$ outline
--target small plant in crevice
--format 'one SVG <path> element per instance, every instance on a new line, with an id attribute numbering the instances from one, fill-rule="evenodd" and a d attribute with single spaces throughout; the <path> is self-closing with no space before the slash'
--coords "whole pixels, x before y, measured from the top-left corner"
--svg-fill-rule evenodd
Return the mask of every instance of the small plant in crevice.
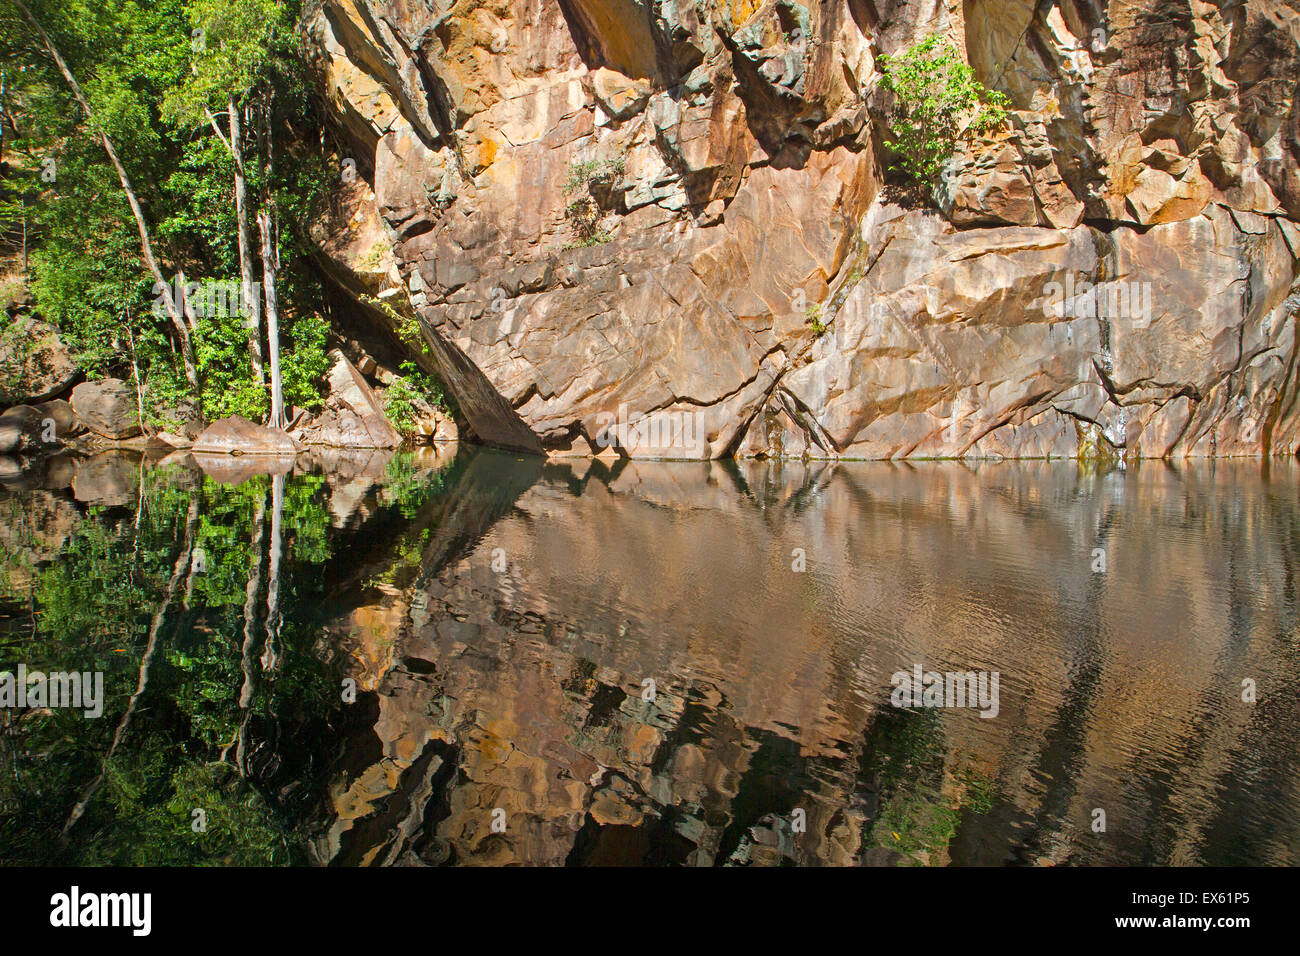
<path id="1" fill-rule="evenodd" d="M 823 321 L 823 306 L 819 303 L 813 303 L 808 306 L 805 312 L 805 323 L 809 326 L 816 337 L 821 337 L 827 331 L 827 327 Z"/>
<path id="2" fill-rule="evenodd" d="M 585 247 L 602 244 L 610 240 L 612 235 L 602 224 L 604 213 L 601 200 L 603 193 L 607 193 L 614 181 L 625 172 L 623 159 L 607 160 L 592 159 L 571 164 L 563 191 L 566 198 L 571 197 L 566 206 L 565 213 L 577 239 L 570 246 Z"/>
<path id="3" fill-rule="evenodd" d="M 413 314 L 405 316 L 381 297 L 362 293 L 360 297 L 362 301 L 380 310 L 391 321 L 393 331 L 404 344 L 419 354 L 427 354 L 429 348 L 422 335 L 418 317 Z"/>
<path id="4" fill-rule="evenodd" d="M 569 177 L 564 187 L 564 194 L 568 196 L 583 191 L 589 191 L 592 187 L 603 183 L 608 184 L 625 172 L 625 164 L 622 158 L 610 160 L 599 160 L 593 159 L 571 163 L 569 167 Z"/>
<path id="5" fill-rule="evenodd" d="M 373 244 L 366 254 L 361 257 L 358 263 L 359 268 L 366 271 L 377 269 L 384 261 L 386 257 L 391 256 L 393 249 L 392 245 L 386 240 L 380 240 Z"/>
<path id="6" fill-rule="evenodd" d="M 881 57 L 884 85 L 895 94 L 896 102 L 891 121 L 894 138 L 886 143 L 899 157 L 892 168 L 931 193 L 939 180 L 945 165 L 956 151 L 959 143 L 971 134 L 990 130 L 1005 122 L 1008 99 L 1003 93 L 989 89 L 976 79 L 972 68 L 962 59 L 953 43 L 945 37 L 931 34 L 900 55 Z"/>

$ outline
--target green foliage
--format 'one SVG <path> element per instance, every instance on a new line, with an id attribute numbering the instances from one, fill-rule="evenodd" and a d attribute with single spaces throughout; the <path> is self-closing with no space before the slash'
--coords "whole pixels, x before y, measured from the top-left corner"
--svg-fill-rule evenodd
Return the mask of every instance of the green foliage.
<path id="1" fill-rule="evenodd" d="M 338 581 L 355 571 L 355 555 L 337 548 L 326 475 L 256 476 L 232 487 L 181 467 L 141 468 L 141 492 L 131 489 L 125 505 L 52 511 L 49 495 L 0 496 L 0 520 L 10 532 L 0 542 L 0 578 L 22 579 L 21 594 L 0 594 L 0 670 L 11 670 L 19 660 L 49 671 L 104 671 L 104 712 L 98 720 L 66 707 L 0 714 L 0 859 L 9 864 L 107 865 L 261 865 L 305 862 L 306 829 L 327 794 L 332 762 L 315 760 L 345 724 L 339 659 L 321 627 L 323 606 L 338 596 Z M 392 531 L 384 566 L 389 580 L 407 583 L 417 572 L 445 478 L 419 466 L 410 453 L 394 456 L 379 492 L 379 527 Z M 278 613 L 273 629 L 268 609 L 275 489 L 282 491 Z M 179 579 L 168 597 L 176 563 L 187 543 L 205 553 L 204 570 Z M 84 812 L 65 847 L 58 838 L 71 812 L 83 800 Z M 51 539 L 50 517 L 76 513 L 71 530 Z M 164 603 L 168 607 L 145 670 L 151 624 Z M 261 658 L 274 629 L 277 663 L 269 668 Z M 132 696 L 140 694 L 131 722 L 114 743 Z M 206 831 L 194 830 L 194 808 L 206 810 Z"/>
<path id="2" fill-rule="evenodd" d="M 819 303 L 812 303 L 807 308 L 805 321 L 811 328 L 816 338 L 821 336 L 828 330 L 822 320 L 823 312 L 823 306 Z"/>
<path id="3" fill-rule="evenodd" d="M 407 520 L 413 520 L 425 503 L 445 490 L 445 474 L 441 472 L 432 472 L 417 465 L 414 454 L 409 451 L 400 451 L 389 460 L 385 470 L 385 480 L 379 496 L 386 506 L 396 506 Z"/>
<path id="4" fill-rule="evenodd" d="M 198 126 L 207 122 L 207 111 L 217 112 L 225 109 L 229 98 L 240 104 L 273 67 L 275 58 L 290 53 L 293 36 L 290 11 L 287 5 L 276 0 L 189 0 L 184 9 L 191 28 L 185 33 L 192 52 L 190 77 L 170 90 L 163 104 L 163 117 L 180 125 Z"/>
<path id="5" fill-rule="evenodd" d="M 25 715 L 18 749 L 0 755 L 0 855 L 6 862 L 47 862 L 61 852 L 61 862 L 88 864 L 269 864 L 301 862 L 301 846 L 279 808 L 218 760 L 251 721 L 283 721 L 290 730 L 327 718 L 337 702 L 338 677 L 314 650 L 319 634 L 314 621 L 297 621 L 296 612 L 318 606 L 323 582 L 316 569 L 331 557 L 323 475 L 302 475 L 285 482 L 280 592 L 287 619 L 279 633 L 281 672 L 263 674 L 248 701 L 240 696 L 246 678 L 243 656 L 247 583 L 260 566 L 253 633 L 264 639 L 273 480 L 263 475 L 231 487 L 207 478 L 197 486 L 192 472 L 173 468 L 142 471 L 143 493 L 130 508 L 92 508 L 68 536 L 55 561 L 30 569 L 31 632 L 18 647 L 0 646 L 0 669 L 11 669 L 15 655 L 51 670 L 104 670 L 104 714 L 89 721 L 77 710 L 58 709 Z M 148 671 L 147 695 L 135 713 L 130 732 L 113 748 L 114 733 L 138 684 L 151 622 L 163 601 L 181 548 L 189 535 L 205 555 L 205 568 L 177 586 Z M 69 847 L 59 852 L 57 837 L 73 806 L 85 796 L 102 767 L 106 772 Z M 193 808 L 207 810 L 206 833 L 191 829 Z"/>
<path id="6" fill-rule="evenodd" d="M 603 181 L 609 181 L 622 175 L 625 170 L 625 162 L 621 157 L 613 160 L 600 160 L 594 159 L 572 162 L 569 167 L 569 175 L 563 190 L 566 196 L 588 190 L 591 186 Z"/>
<path id="7" fill-rule="evenodd" d="M 193 336 L 198 363 L 205 385 L 202 398 L 203 410 L 209 420 L 232 415 L 240 415 L 257 422 L 270 410 L 269 387 L 257 384 L 253 378 L 247 344 L 247 333 L 240 315 L 204 317 Z M 317 410 L 323 403 L 323 379 L 329 368 L 327 349 L 328 324 L 317 315 L 309 314 L 297 319 L 282 338 L 281 367 L 285 405 Z"/>
<path id="8" fill-rule="evenodd" d="M 259 421 L 267 414 L 270 405 L 269 394 L 265 386 L 259 386 L 252 377 L 246 331 L 241 317 L 237 315 L 225 318 L 212 317 L 204 319 L 192 335 L 200 374 L 205 385 L 202 396 L 203 413 L 210 420 L 232 415 L 240 415 L 252 421 Z"/>
<path id="9" fill-rule="evenodd" d="M 1004 121 L 1007 99 L 1004 94 L 984 88 L 950 41 L 937 35 L 930 35 L 898 57 L 881 57 L 885 85 L 898 97 L 892 123 L 894 138 L 888 145 L 898 154 L 897 169 L 922 186 L 932 189 L 963 136 L 993 128 Z"/>
<path id="10" fill-rule="evenodd" d="M 611 182 L 624 173 L 624 161 L 620 158 L 612 160 L 601 160 L 591 159 L 570 164 L 568 178 L 563 189 L 565 196 L 578 195 L 566 205 L 566 216 L 574 230 L 576 240 L 570 245 L 576 247 L 589 247 L 610 241 L 612 235 L 602 227 L 603 212 L 593 193 L 594 187 Z"/>
<path id="11" fill-rule="evenodd" d="M 307 314 L 298 318 L 289 329 L 290 347 L 282 353 L 282 387 L 286 406 L 303 408 L 309 411 L 319 410 L 323 403 L 323 385 L 330 366 L 328 355 L 327 338 L 330 330 L 327 321 L 314 314 Z"/>
<path id="12" fill-rule="evenodd" d="M 203 865 L 244 866 L 286 865 L 306 862 L 301 852 L 293 853 L 285 842 L 275 814 L 258 792 L 240 779 L 234 769 L 224 764 L 183 765 L 174 771 L 163 787 L 139 765 L 115 761 L 108 778 L 107 799 L 111 801 L 120 827 L 117 840 L 93 843 L 82 862 L 93 865 L 139 866 L 144 865 L 192 866 Z M 198 807 L 204 811 L 204 829 L 195 833 L 193 812 Z"/>
<path id="13" fill-rule="evenodd" d="M 404 362 L 401 367 L 402 375 L 396 378 L 387 387 L 384 400 L 385 414 L 397 430 L 404 435 L 412 434 L 416 426 L 417 402 L 421 400 L 446 411 L 446 401 L 441 384 L 423 372 L 412 362 Z"/>
<path id="14" fill-rule="evenodd" d="M 298 0 L 131 0 L 110 4 L 80 0 L 34 0 L 29 4 L 82 85 L 100 127 L 110 135 L 144 207 L 157 258 L 164 272 L 181 266 L 192 282 L 237 274 L 239 264 L 233 183 L 234 158 L 210 124 L 208 114 L 228 133 L 228 102 L 259 104 L 269 111 L 270 142 L 259 143 L 257 123 L 245 124 L 245 155 L 249 195 L 275 209 L 277 229 L 285 404 L 319 406 L 319 379 L 325 370 L 319 281 L 310 263 L 307 225 L 325 197 L 325 158 L 301 147 L 319 134 L 293 27 L 298 13 Z M 8 243 L 25 228 L 30 240 L 30 285 L 37 313 L 57 325 L 91 378 L 110 375 L 129 380 L 138 366 L 154 424 L 184 395 L 174 331 L 165 316 L 155 314 L 153 280 L 141 263 L 139 236 L 116 173 L 105 159 L 103 145 L 30 28 L 9 5 L 0 2 L 0 58 L 6 65 L 5 152 L 11 171 L 0 179 L 0 233 Z M 208 327 L 195 334 L 204 410 L 260 417 L 269 400 L 253 381 L 246 332 L 233 320 Z M 45 160 L 54 162 L 53 182 L 39 178 Z"/>
<path id="15" fill-rule="evenodd" d="M 401 341 L 414 350 L 421 353 L 428 353 L 427 343 L 424 341 L 418 317 L 414 314 L 404 315 L 400 313 L 385 299 L 363 293 L 361 296 L 362 300 L 378 309 L 386 315 Z"/>

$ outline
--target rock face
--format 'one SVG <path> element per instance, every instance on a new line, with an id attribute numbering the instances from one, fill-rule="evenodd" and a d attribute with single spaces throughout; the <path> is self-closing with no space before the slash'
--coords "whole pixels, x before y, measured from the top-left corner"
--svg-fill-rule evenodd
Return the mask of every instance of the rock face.
<path id="1" fill-rule="evenodd" d="M 346 447 L 371 448 L 394 448 L 401 444 L 401 437 L 385 415 L 382 405 L 361 374 L 340 351 L 334 350 L 329 354 L 332 364 L 328 377 L 328 396 L 323 410 L 292 433 L 300 443 Z"/>
<path id="2" fill-rule="evenodd" d="M 392 239 L 392 257 L 441 375 L 478 438 L 535 452 L 615 450 L 634 457 L 1192 456 L 1294 454 L 1300 446 L 1295 338 L 1300 247 L 1299 8 L 1288 0 L 1233 4 L 1138 0 L 1128 4 L 1011 0 L 958 4 L 839 0 L 819 4 L 557 0 L 482 3 L 323 0 L 303 26 L 338 129 Z M 949 36 L 983 83 L 1009 96 L 1009 123 L 961 147 L 935 191 L 937 211 L 902 206 L 886 181 L 891 106 L 877 63 L 935 32 Z"/>
<path id="3" fill-rule="evenodd" d="M 295 456 L 301 449 L 301 445 L 286 433 L 253 423 L 239 416 L 231 416 L 215 421 L 197 437 L 191 451 L 196 455 L 258 455 Z"/>
<path id="4" fill-rule="evenodd" d="M 20 316 L 0 334 L 0 406 L 19 404 L 33 404 L 62 393 L 74 381 L 80 372 L 68 348 L 59 337 L 58 330 L 47 323 L 28 316 Z"/>
<path id="5" fill-rule="evenodd" d="M 111 378 L 93 382 L 86 382 L 79 385 L 73 390 L 71 403 L 77 417 L 90 431 L 102 437 L 117 440 L 129 438 L 140 434 L 138 407 L 134 390 L 124 382 Z"/>

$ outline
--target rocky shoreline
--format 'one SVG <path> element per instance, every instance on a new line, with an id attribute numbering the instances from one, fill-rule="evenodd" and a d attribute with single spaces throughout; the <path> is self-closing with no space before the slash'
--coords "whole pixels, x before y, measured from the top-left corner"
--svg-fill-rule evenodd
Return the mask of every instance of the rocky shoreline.
<path id="1" fill-rule="evenodd" d="M 40 341 L 48 353 L 37 357 L 46 375 L 26 375 L 27 393 L 8 397 L 27 398 L 0 413 L 0 481 L 21 483 L 24 474 L 82 472 L 82 462 L 95 461 L 98 456 L 128 453 L 166 459 L 169 455 L 202 459 L 224 456 L 292 460 L 310 448 L 363 451 L 396 449 L 406 444 L 454 444 L 459 437 L 455 422 L 440 409 L 422 402 L 412 434 L 404 437 L 387 419 L 382 401 L 350 360 L 339 349 L 329 353 L 332 362 L 324 406 L 313 414 L 296 408 L 285 430 L 277 430 L 234 415 L 206 424 L 193 404 L 165 411 L 163 428 L 146 423 L 142 404 L 130 383 L 111 378 L 72 384 L 80 374 L 51 327 Z M 52 378 L 59 387 L 44 388 Z"/>

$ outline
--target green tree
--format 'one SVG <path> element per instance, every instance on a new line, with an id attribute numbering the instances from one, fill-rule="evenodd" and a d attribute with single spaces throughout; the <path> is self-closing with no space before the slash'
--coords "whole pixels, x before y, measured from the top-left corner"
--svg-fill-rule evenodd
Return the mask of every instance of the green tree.
<path id="1" fill-rule="evenodd" d="M 308 223 L 324 197 L 324 160 L 299 144 L 320 134 L 291 27 L 299 10 L 295 1 L 243 0 L 231 5 L 202 0 L 20 0 L 0 0 L 0 60 L 4 73 L 4 153 L 9 170 L 0 178 L 0 232 L 31 251 L 23 282 L 31 288 L 37 312 L 58 326 L 91 376 L 112 375 L 136 381 L 150 424 L 179 419 L 170 410 L 196 391 L 202 408 L 236 411 L 256 419 L 292 404 L 310 408 L 320 401 L 327 328 L 319 316 L 323 295 L 309 255 Z M 188 295 L 174 296 L 177 275 L 219 281 L 238 271 L 240 311 L 252 328 L 238 328 L 237 316 L 209 315 Z M 262 283 L 272 303 L 276 373 L 273 393 L 263 384 L 257 264 L 250 227 L 264 218 Z M 142 235 L 154 254 L 154 269 L 144 263 Z M 54 53 L 80 88 L 79 100 Z M 271 163 L 272 156 L 290 154 L 295 162 Z M 119 163 L 104 162 L 108 143 Z M 129 183 L 137 201 L 133 206 L 122 184 Z"/>
<path id="2" fill-rule="evenodd" d="M 891 121 L 893 139 L 887 143 L 898 155 L 897 169 L 926 189 L 932 190 L 963 137 L 970 133 L 991 129 L 1004 121 L 1007 100 L 1004 94 L 984 88 L 950 41 L 943 36 L 930 35 L 898 57 L 881 57 L 885 86 L 895 94 L 896 102 Z"/>

